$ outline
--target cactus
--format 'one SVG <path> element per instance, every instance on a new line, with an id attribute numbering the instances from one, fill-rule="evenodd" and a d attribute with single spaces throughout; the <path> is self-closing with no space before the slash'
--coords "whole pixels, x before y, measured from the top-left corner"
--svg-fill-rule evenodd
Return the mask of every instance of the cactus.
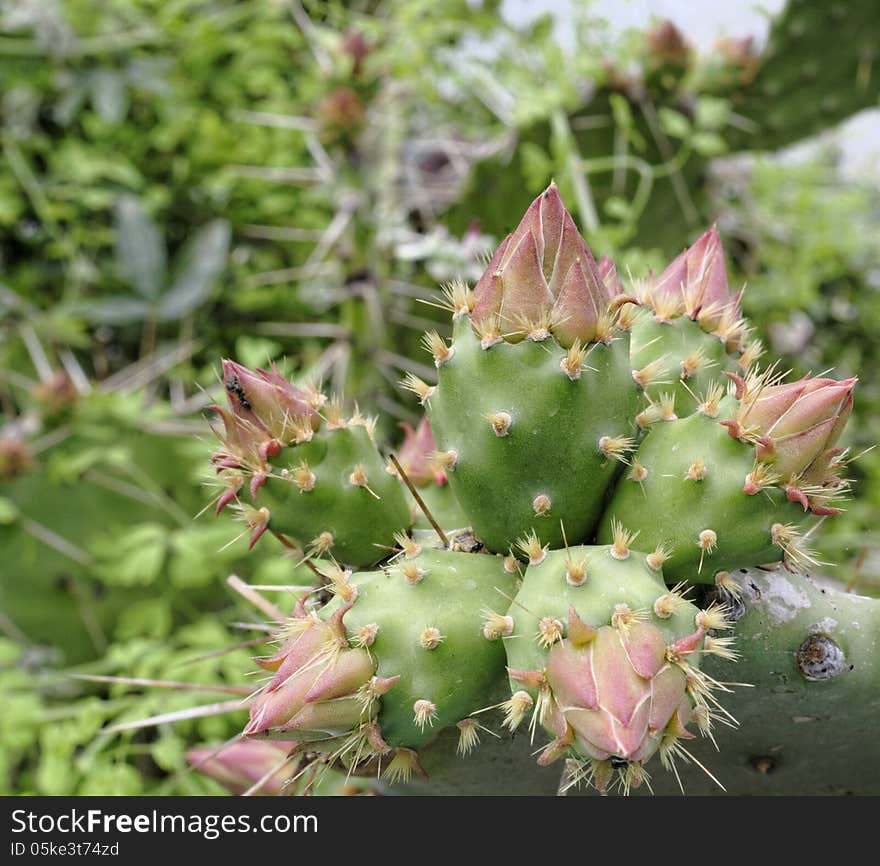
<path id="1" fill-rule="evenodd" d="M 429 417 L 407 435 L 398 456 L 385 468 L 360 416 L 350 423 L 315 390 L 296 388 L 274 370 L 251 372 L 229 361 L 223 367 L 232 410 L 221 410 L 227 437 L 215 460 L 228 488 L 217 510 L 246 488 L 265 511 L 253 540 L 268 528 L 294 547 L 322 524 L 338 526 L 333 546 L 313 544 L 305 554 L 321 581 L 277 632 L 281 648 L 257 662 L 273 676 L 252 698 L 245 737 L 298 742 L 288 756 L 300 767 L 339 767 L 351 774 L 382 774 L 392 787 L 411 785 L 413 774 L 450 772 L 452 741 L 459 756 L 473 750 L 489 710 L 501 709 L 507 731 L 543 729 L 552 739 L 540 750 L 539 767 L 564 759 L 563 794 L 585 783 L 602 792 L 683 785 L 685 767 L 698 767 L 713 784 L 724 784 L 694 742 L 698 733 L 717 746 L 716 724 L 736 728 L 732 690 L 740 647 L 725 633 L 748 605 L 749 589 L 728 572 L 781 559 L 792 570 L 808 564 L 806 520 L 832 515 L 848 484 L 839 475 L 847 456 L 837 444 L 851 412 L 856 379 L 806 378 L 793 382 L 755 364 L 759 349 L 744 344 L 748 328 L 728 287 L 720 238 L 713 227 L 655 278 L 626 291 L 607 258 L 597 265 L 553 185 L 534 201 L 516 231 L 502 243 L 472 294 L 463 284 L 446 292 L 455 325 L 451 345 L 432 332 L 425 340 L 438 368 L 438 385 L 407 379 Z M 821 624 L 802 640 L 795 658 L 812 682 L 842 669 L 847 652 Z M 352 482 L 353 445 L 334 436 L 362 433 L 360 465 L 370 476 L 380 466 L 383 486 L 349 509 Z M 438 522 L 418 490 L 453 492 L 457 505 Z M 401 482 L 405 482 L 437 536 L 410 526 Z M 324 481 L 326 498 L 298 507 Z M 322 457 L 336 467 L 335 478 L 322 475 Z M 654 755 L 669 773 L 651 776 Z M 636 355 L 648 360 L 651 376 L 635 366 Z"/>
<path id="2" fill-rule="evenodd" d="M 222 446 L 214 455 L 223 488 L 217 500 L 217 513 L 233 500 L 250 533 L 250 547 L 269 529 L 280 536 L 292 536 L 290 544 L 319 553 L 330 553 L 340 561 L 355 566 L 370 566 L 383 557 L 381 545 L 391 545 L 395 533 L 409 528 L 410 516 L 401 488 L 388 474 L 373 441 L 371 422 L 358 413 L 346 419 L 339 404 L 317 391 L 300 389 L 285 380 L 276 370 L 252 372 L 230 361 L 224 362 L 224 379 L 231 410 L 213 406 L 224 422 Z M 238 495 L 245 486 L 258 508 L 240 500 Z"/>
<path id="3" fill-rule="evenodd" d="M 516 231 L 502 243 L 471 296 L 464 290 L 451 294 L 455 323 L 453 344 L 429 336 L 427 341 L 438 369 L 438 386 L 420 389 L 452 488 L 478 536 L 494 551 L 505 551 L 534 528 L 555 547 L 563 542 L 560 520 L 574 543 L 587 537 L 598 518 L 602 498 L 633 443 L 639 391 L 631 376 L 627 335 L 618 329 L 610 293 L 553 184 L 531 206 Z"/>
<path id="4" fill-rule="evenodd" d="M 639 543 L 648 547 L 663 545 L 669 557 L 664 567 L 668 577 L 712 583 L 716 572 L 783 559 L 792 566 L 802 566 L 812 560 L 803 538 L 808 533 L 803 516 L 806 510 L 819 515 L 836 514 L 835 502 L 847 492 L 847 483 L 838 476 L 846 455 L 835 445 L 851 410 L 855 378 L 839 382 L 818 378 L 776 385 L 768 374 L 743 377 L 733 374 L 737 394 L 721 398 L 719 390 L 690 417 L 654 425 L 633 457 L 633 471 L 616 489 L 604 516 L 598 539 L 610 542 L 616 520 L 640 533 Z"/>
<path id="5" fill-rule="evenodd" d="M 516 623 L 511 639 L 506 642 L 513 695 L 505 706 L 508 726 L 515 729 L 529 714 L 555 737 L 537 760 L 542 765 L 569 756 L 570 785 L 585 781 L 604 791 L 618 783 L 625 791 L 649 781 L 644 765 L 658 750 L 664 766 L 674 767 L 677 755 L 687 762 L 691 757 L 681 741 L 695 737 L 686 727 L 693 721 L 704 736 L 711 735 L 713 720 L 724 712 L 712 691 L 722 687 L 700 670 L 700 655 L 717 654 L 734 657 L 728 638 L 707 635 L 710 631 L 729 628 L 719 605 L 700 612 L 677 588 L 671 591 L 664 585 L 661 567 L 655 558 L 629 549 L 627 536 L 619 531 L 614 544 L 606 547 L 577 547 L 545 553 L 530 563 L 512 609 Z"/>
<path id="6" fill-rule="evenodd" d="M 355 773 L 382 771 L 394 781 L 420 771 L 416 750 L 447 727 L 458 725 L 460 753 L 467 754 L 479 741 L 479 725 L 471 716 L 502 683 L 504 650 L 500 638 L 510 632 L 509 619 L 492 609 L 505 606 L 515 581 L 500 557 L 424 548 L 412 539 L 400 538 L 403 549 L 382 571 L 353 573 L 334 566 L 325 570 L 336 598 L 319 612 L 307 609 L 303 599 L 281 633 L 286 637 L 278 653 L 259 662 L 275 675 L 255 699 L 245 734 L 252 737 L 266 735 L 302 741 L 325 762 L 338 763 Z"/>

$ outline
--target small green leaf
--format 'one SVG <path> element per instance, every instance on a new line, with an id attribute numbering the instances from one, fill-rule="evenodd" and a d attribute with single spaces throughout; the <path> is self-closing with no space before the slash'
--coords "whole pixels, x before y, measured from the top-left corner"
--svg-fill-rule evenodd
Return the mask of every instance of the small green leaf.
<path id="1" fill-rule="evenodd" d="M 658 112 L 661 128 L 668 135 L 674 138 L 682 140 L 686 139 L 689 135 L 691 131 L 691 124 L 687 117 L 682 113 L 666 107 L 661 107 Z"/>
<path id="2" fill-rule="evenodd" d="M 703 96 L 698 99 L 696 105 L 694 122 L 697 129 L 708 131 L 718 131 L 724 127 L 730 115 L 731 107 L 729 100 L 707 96 Z"/>
<path id="3" fill-rule="evenodd" d="M 146 212 L 138 199 L 125 194 L 118 199 L 116 210 L 116 252 L 117 266 L 122 274 L 143 297 L 151 299 L 157 297 L 165 277 L 166 267 L 166 256 L 163 238 L 157 225 Z"/>
<path id="4" fill-rule="evenodd" d="M 159 318 L 168 321 L 177 320 L 187 315 L 203 304 L 212 294 L 217 280 L 225 267 L 230 241 L 230 226 L 225 220 L 215 220 L 202 228 L 185 248 L 178 257 L 179 269 L 177 277 L 160 301 L 158 311 Z"/>
<path id="5" fill-rule="evenodd" d="M 709 157 L 724 154 L 727 150 L 727 145 L 723 137 L 714 132 L 697 132 L 691 137 L 690 142 L 695 151 L 701 155 Z"/>
<path id="6" fill-rule="evenodd" d="M 18 508 L 13 501 L 5 497 L 0 497 L 0 525 L 10 525 L 18 519 L 20 513 Z"/>

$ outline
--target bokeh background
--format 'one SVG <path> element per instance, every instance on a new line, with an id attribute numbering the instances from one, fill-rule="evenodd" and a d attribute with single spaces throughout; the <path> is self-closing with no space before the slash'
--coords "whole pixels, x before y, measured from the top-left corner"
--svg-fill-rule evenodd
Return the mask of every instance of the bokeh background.
<path id="1" fill-rule="evenodd" d="M 0 5 L 0 695 L 0 793 L 49 794 L 220 793 L 222 786 L 187 768 L 186 752 L 198 744 L 224 742 L 240 728 L 244 713 L 187 714 L 188 707 L 240 697 L 260 619 L 224 582 L 232 572 L 267 588 L 297 583 L 295 563 L 267 543 L 248 554 L 233 525 L 204 513 L 212 438 L 205 409 L 221 397 L 218 360 L 229 355 L 250 366 L 273 361 L 294 378 L 321 378 L 333 389 L 381 413 L 380 436 L 393 444 L 416 408 L 398 384 L 404 373 L 433 374 L 418 343 L 425 327 L 447 327 L 432 302 L 439 285 L 458 276 L 474 281 L 494 244 L 512 228 L 531 199 L 554 178 L 596 255 L 609 254 L 634 278 L 661 267 L 714 221 L 723 235 L 732 286 L 746 285 L 744 305 L 763 341 L 795 374 L 859 375 L 855 417 L 848 429 L 855 497 L 816 539 L 824 576 L 863 594 L 880 595 L 880 455 L 870 450 L 878 432 L 880 330 L 880 20 L 874 0 L 774 0 L 766 2 L 443 0 L 1 0 Z M 100 681 L 103 676 L 210 685 L 205 692 Z M 143 726 L 145 718 L 176 711 L 179 720 Z"/>

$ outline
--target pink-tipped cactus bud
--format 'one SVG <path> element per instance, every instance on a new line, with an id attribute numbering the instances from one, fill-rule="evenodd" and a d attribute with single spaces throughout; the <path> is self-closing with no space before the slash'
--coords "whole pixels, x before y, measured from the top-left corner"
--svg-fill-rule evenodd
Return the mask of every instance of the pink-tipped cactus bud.
<path id="1" fill-rule="evenodd" d="M 63 368 L 55 371 L 46 379 L 38 383 L 31 391 L 31 396 L 40 407 L 43 414 L 50 417 L 58 415 L 68 409 L 76 403 L 80 395 L 74 382 L 68 373 Z"/>
<path id="2" fill-rule="evenodd" d="M 566 348 L 578 338 L 583 344 L 595 339 L 599 320 L 608 308 L 610 294 L 599 274 L 594 258 L 565 207 L 555 184 L 551 184 L 531 205 L 516 230 L 502 242 L 474 290 L 475 302 L 473 317 L 476 322 L 499 320 L 502 333 L 507 339 L 520 339 L 542 322 Z"/>
<path id="3" fill-rule="evenodd" d="M 362 692 L 368 687 L 375 674 L 376 662 L 366 650 L 349 648 L 341 621 L 347 607 L 342 609 L 328 623 L 313 615 L 296 616 L 288 623 L 286 640 L 277 655 L 258 661 L 263 667 L 275 671 L 273 678 L 259 695 L 251 707 L 250 720 L 244 731 L 245 735 L 295 731 L 341 736 L 368 719 Z"/>
<path id="4" fill-rule="evenodd" d="M 578 646 L 569 638 L 555 644 L 548 653 L 545 675 L 555 702 L 581 753 L 600 761 L 613 757 L 629 761 L 646 761 L 659 747 L 664 733 L 687 695 L 685 673 L 675 660 L 668 660 L 664 636 L 652 623 L 636 621 L 623 628 L 604 626 L 596 629 L 594 639 Z"/>
<path id="5" fill-rule="evenodd" d="M 655 25 L 647 32 L 647 42 L 649 53 L 649 61 L 652 68 L 664 67 L 670 65 L 686 67 L 690 60 L 692 53 L 692 48 L 685 37 L 672 21 L 666 20 Z"/>
<path id="6" fill-rule="evenodd" d="M 762 387 L 761 380 L 746 382 L 739 388 L 741 404 L 731 431 L 752 438 L 756 443 L 756 452 L 759 460 L 771 464 L 774 472 L 784 480 L 797 476 L 808 477 L 810 486 L 823 486 L 834 455 L 833 451 L 852 410 L 854 388 L 857 382 L 856 378 L 839 381 L 825 378 L 805 378 L 795 382 Z"/>
<path id="7" fill-rule="evenodd" d="M 202 747 L 187 751 L 187 760 L 193 768 L 216 781 L 234 795 L 241 795 L 260 782 L 259 789 L 254 792 L 263 795 L 280 796 L 284 791 L 284 787 L 292 774 L 284 759 L 298 744 L 293 741 L 272 741 L 242 740 L 222 747 Z"/>
<path id="8" fill-rule="evenodd" d="M 651 287 L 652 296 L 656 299 L 667 299 L 673 302 L 691 318 L 698 319 L 702 326 L 711 331 L 720 322 L 724 311 L 729 307 L 734 314 L 733 318 L 739 318 L 739 295 L 731 296 L 729 288 L 722 242 L 715 226 L 707 231 L 690 247 L 685 250 L 671 262 Z"/>
<path id="9" fill-rule="evenodd" d="M 428 418 L 424 417 L 415 430 L 407 423 L 402 422 L 398 425 L 405 431 L 405 438 L 398 452 L 398 459 L 408 478 L 417 486 L 424 487 L 433 483 L 444 485 L 448 482 L 444 469 L 429 456 L 438 450 Z"/>
<path id="10" fill-rule="evenodd" d="M 301 437 L 304 426 L 315 430 L 320 422 L 317 414 L 308 402 L 308 394 L 284 379 L 273 366 L 272 371 L 258 370 L 254 372 L 230 360 L 223 360 L 224 383 L 229 401 L 233 412 L 240 424 L 264 431 L 267 439 L 273 443 L 263 447 L 269 454 L 276 453 L 281 447 Z"/>

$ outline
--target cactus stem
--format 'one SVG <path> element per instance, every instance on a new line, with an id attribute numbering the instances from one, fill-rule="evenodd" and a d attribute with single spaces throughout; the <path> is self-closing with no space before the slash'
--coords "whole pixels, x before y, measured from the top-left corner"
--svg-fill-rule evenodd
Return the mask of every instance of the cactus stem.
<path id="1" fill-rule="evenodd" d="M 422 732 L 426 726 L 433 727 L 433 723 L 437 716 L 437 706 L 429 700 L 425 699 L 419 699 L 413 703 L 413 717 L 414 723 Z"/>
<path id="2" fill-rule="evenodd" d="M 612 534 L 613 542 L 610 548 L 610 554 L 613 558 L 621 561 L 625 560 L 629 557 L 631 546 L 639 535 L 639 531 L 633 533 L 626 530 L 618 520 L 612 518 Z"/>
<path id="3" fill-rule="evenodd" d="M 481 612 L 483 620 L 483 628 L 482 633 L 485 639 L 492 641 L 497 640 L 503 637 L 509 637 L 513 632 L 515 626 L 515 622 L 513 617 L 509 615 L 503 615 L 489 609 L 485 609 Z"/>
<path id="4" fill-rule="evenodd" d="M 512 416 L 506 411 L 495 412 L 487 413 L 484 417 L 489 422 L 492 427 L 493 431 L 497 437 L 503 437 L 508 435 L 512 422 Z"/>
<path id="5" fill-rule="evenodd" d="M 419 643 L 421 647 L 427 650 L 431 650 L 435 649 L 445 640 L 445 636 L 441 633 L 439 629 L 434 626 L 427 626 L 420 632 L 419 639 Z"/>
<path id="6" fill-rule="evenodd" d="M 454 355 L 455 351 L 454 347 L 448 346 L 443 338 L 435 331 L 429 331 L 424 335 L 422 343 L 424 348 L 433 356 L 436 368 L 440 368 L 444 364 L 450 361 Z"/>

